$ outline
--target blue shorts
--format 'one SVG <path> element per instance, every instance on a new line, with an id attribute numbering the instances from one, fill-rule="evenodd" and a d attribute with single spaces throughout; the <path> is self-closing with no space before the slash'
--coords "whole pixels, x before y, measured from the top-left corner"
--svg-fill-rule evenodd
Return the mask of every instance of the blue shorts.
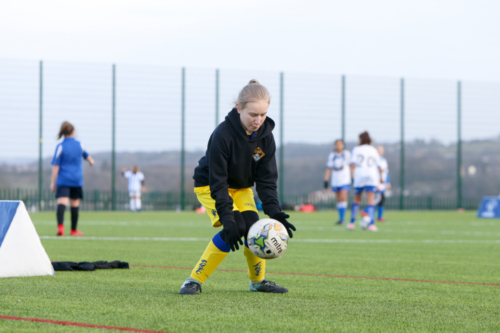
<path id="1" fill-rule="evenodd" d="M 82 187 L 73 187 L 57 186 L 56 188 L 56 192 L 55 196 L 56 198 L 63 197 L 68 197 L 71 199 L 83 199 L 83 194 Z"/>
<path id="2" fill-rule="evenodd" d="M 354 193 L 357 195 L 363 192 L 363 191 L 375 193 L 377 192 L 376 186 L 367 186 L 363 187 L 358 187 L 354 188 Z"/>
<path id="3" fill-rule="evenodd" d="M 345 185 L 341 186 L 337 186 L 339 187 L 332 186 L 332 191 L 334 192 L 338 192 L 344 190 L 346 190 L 348 193 L 350 190 L 350 185 Z"/>

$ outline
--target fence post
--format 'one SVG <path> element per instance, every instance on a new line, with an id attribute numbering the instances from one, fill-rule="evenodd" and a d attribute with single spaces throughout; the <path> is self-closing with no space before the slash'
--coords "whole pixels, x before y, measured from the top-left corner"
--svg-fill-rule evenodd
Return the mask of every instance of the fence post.
<path id="1" fill-rule="evenodd" d="M 43 61 L 40 61 L 39 64 L 39 146 L 38 181 L 38 211 L 42 211 L 42 202 L 43 180 L 43 161 L 42 157 L 43 139 Z"/>
<path id="2" fill-rule="evenodd" d="M 282 205 L 284 201 L 284 135 L 283 131 L 284 127 L 284 74 L 282 71 L 280 74 L 280 154 L 279 177 L 279 200 Z"/>
<path id="3" fill-rule="evenodd" d="M 458 81 L 457 84 L 457 207 L 458 209 L 462 208 L 462 178 L 461 174 L 462 170 L 462 148 L 461 125 L 461 81 Z"/>
<path id="4" fill-rule="evenodd" d="M 111 208 L 113 211 L 116 210 L 116 177 L 115 173 L 116 169 L 116 153 L 115 149 L 116 127 L 116 67 L 114 63 L 112 66 L 112 153 L 111 160 L 112 158 L 111 175 L 111 192 L 112 197 Z"/>
<path id="5" fill-rule="evenodd" d="M 182 69 L 182 75 L 181 98 L 181 175 L 180 173 L 181 178 L 181 182 L 180 186 L 181 194 L 180 202 L 181 206 L 181 210 L 185 210 L 185 151 L 185 66 Z"/>
<path id="6" fill-rule="evenodd" d="M 215 126 L 216 128 L 219 124 L 219 69 L 216 69 L 216 80 L 215 103 Z"/>
<path id="7" fill-rule="evenodd" d="M 341 82 L 342 82 L 341 89 L 341 137 L 345 144 L 345 75 L 342 75 Z"/>
<path id="8" fill-rule="evenodd" d="M 404 93 L 405 88 L 404 85 L 404 78 L 401 78 L 400 83 L 400 133 L 401 137 L 400 148 L 400 202 L 399 206 L 400 210 L 404 210 L 404 203 L 405 181 L 405 150 L 404 131 L 404 127 L 405 123 L 404 118 L 404 109 L 405 105 L 404 102 L 405 98 Z"/>

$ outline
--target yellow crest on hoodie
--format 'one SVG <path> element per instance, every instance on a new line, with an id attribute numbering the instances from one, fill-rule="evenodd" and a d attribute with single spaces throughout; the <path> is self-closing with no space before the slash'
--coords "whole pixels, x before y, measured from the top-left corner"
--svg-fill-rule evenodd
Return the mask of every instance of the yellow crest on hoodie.
<path id="1" fill-rule="evenodd" d="M 257 147 L 254 151 L 253 158 L 255 161 L 259 161 L 261 158 L 265 156 L 265 154 L 260 147 Z"/>

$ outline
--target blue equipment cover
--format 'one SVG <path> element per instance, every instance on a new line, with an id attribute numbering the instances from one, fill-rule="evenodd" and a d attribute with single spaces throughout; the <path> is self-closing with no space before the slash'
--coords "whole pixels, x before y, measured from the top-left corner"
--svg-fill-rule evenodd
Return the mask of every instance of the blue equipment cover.
<path id="1" fill-rule="evenodd" d="M 500 218 L 500 197 L 483 197 L 481 204 L 478 211 L 477 217 L 480 218 Z"/>
<path id="2" fill-rule="evenodd" d="M 16 212 L 20 202 L 12 201 L 0 201 L 0 247 L 4 240 L 6 234 L 9 229 Z"/>

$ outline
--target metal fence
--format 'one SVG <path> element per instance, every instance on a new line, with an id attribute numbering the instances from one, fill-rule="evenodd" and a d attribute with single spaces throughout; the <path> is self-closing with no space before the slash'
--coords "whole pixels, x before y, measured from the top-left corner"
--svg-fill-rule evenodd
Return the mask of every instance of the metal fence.
<path id="1" fill-rule="evenodd" d="M 120 177 L 120 168 L 138 164 L 145 173 L 147 191 L 143 196 L 145 209 L 186 209 L 196 204 L 191 177 L 198 160 L 203 155 L 210 134 L 230 110 L 239 91 L 249 80 L 255 78 L 268 88 L 272 96 L 269 115 L 277 123 L 274 132 L 278 147 L 277 158 L 280 173 L 279 184 L 280 200 L 292 206 L 309 201 L 325 208 L 332 206 L 335 199 L 320 190 L 327 156 L 332 149 L 333 139 L 342 138 L 352 149 L 360 132 L 368 130 L 376 143 L 385 145 L 393 189 L 386 206 L 393 209 L 436 209 L 475 208 L 481 195 L 497 195 L 500 191 L 500 93 L 500 83 L 322 74 L 165 67 L 9 60 L 0 61 L 0 199 L 26 198 L 33 210 L 53 209 L 53 194 L 49 192 L 50 161 L 57 143 L 56 134 L 61 123 L 67 119 L 75 125 L 77 138 L 83 142 L 96 161 L 95 167 L 84 166 L 85 192 L 84 209 L 127 209 L 126 181 Z"/>
<path id="2" fill-rule="evenodd" d="M 40 198 L 38 190 L 32 189 L 0 189 L 0 200 L 22 200 L 30 212 L 34 212 L 42 210 L 56 210 L 57 203 L 53 193 L 48 190 L 43 190 Z M 143 204 L 142 210 L 181 210 L 181 197 L 179 192 L 175 193 L 169 192 L 147 192 L 142 195 Z M 411 210 L 447 210 L 456 209 L 457 205 L 456 198 L 442 198 L 429 196 L 427 197 L 405 197 L 403 204 L 404 209 Z M 94 190 L 92 191 L 86 191 L 80 207 L 84 210 L 103 211 L 113 209 L 113 196 L 111 191 L 102 191 Z M 335 200 L 332 196 L 318 200 L 308 195 L 285 195 L 284 200 L 287 203 L 285 209 L 292 210 L 298 210 L 302 204 L 313 203 L 318 210 L 335 209 Z M 128 192 L 117 191 L 115 194 L 115 201 L 116 209 L 121 210 L 125 210 L 129 209 L 129 199 Z M 185 209 L 191 210 L 199 206 L 198 201 L 193 193 L 187 193 L 184 198 Z M 401 209 L 400 197 L 391 197 L 386 199 L 385 207 L 388 209 L 397 210 Z M 461 205 L 465 209 L 477 209 L 480 203 L 479 199 L 464 198 Z"/>

